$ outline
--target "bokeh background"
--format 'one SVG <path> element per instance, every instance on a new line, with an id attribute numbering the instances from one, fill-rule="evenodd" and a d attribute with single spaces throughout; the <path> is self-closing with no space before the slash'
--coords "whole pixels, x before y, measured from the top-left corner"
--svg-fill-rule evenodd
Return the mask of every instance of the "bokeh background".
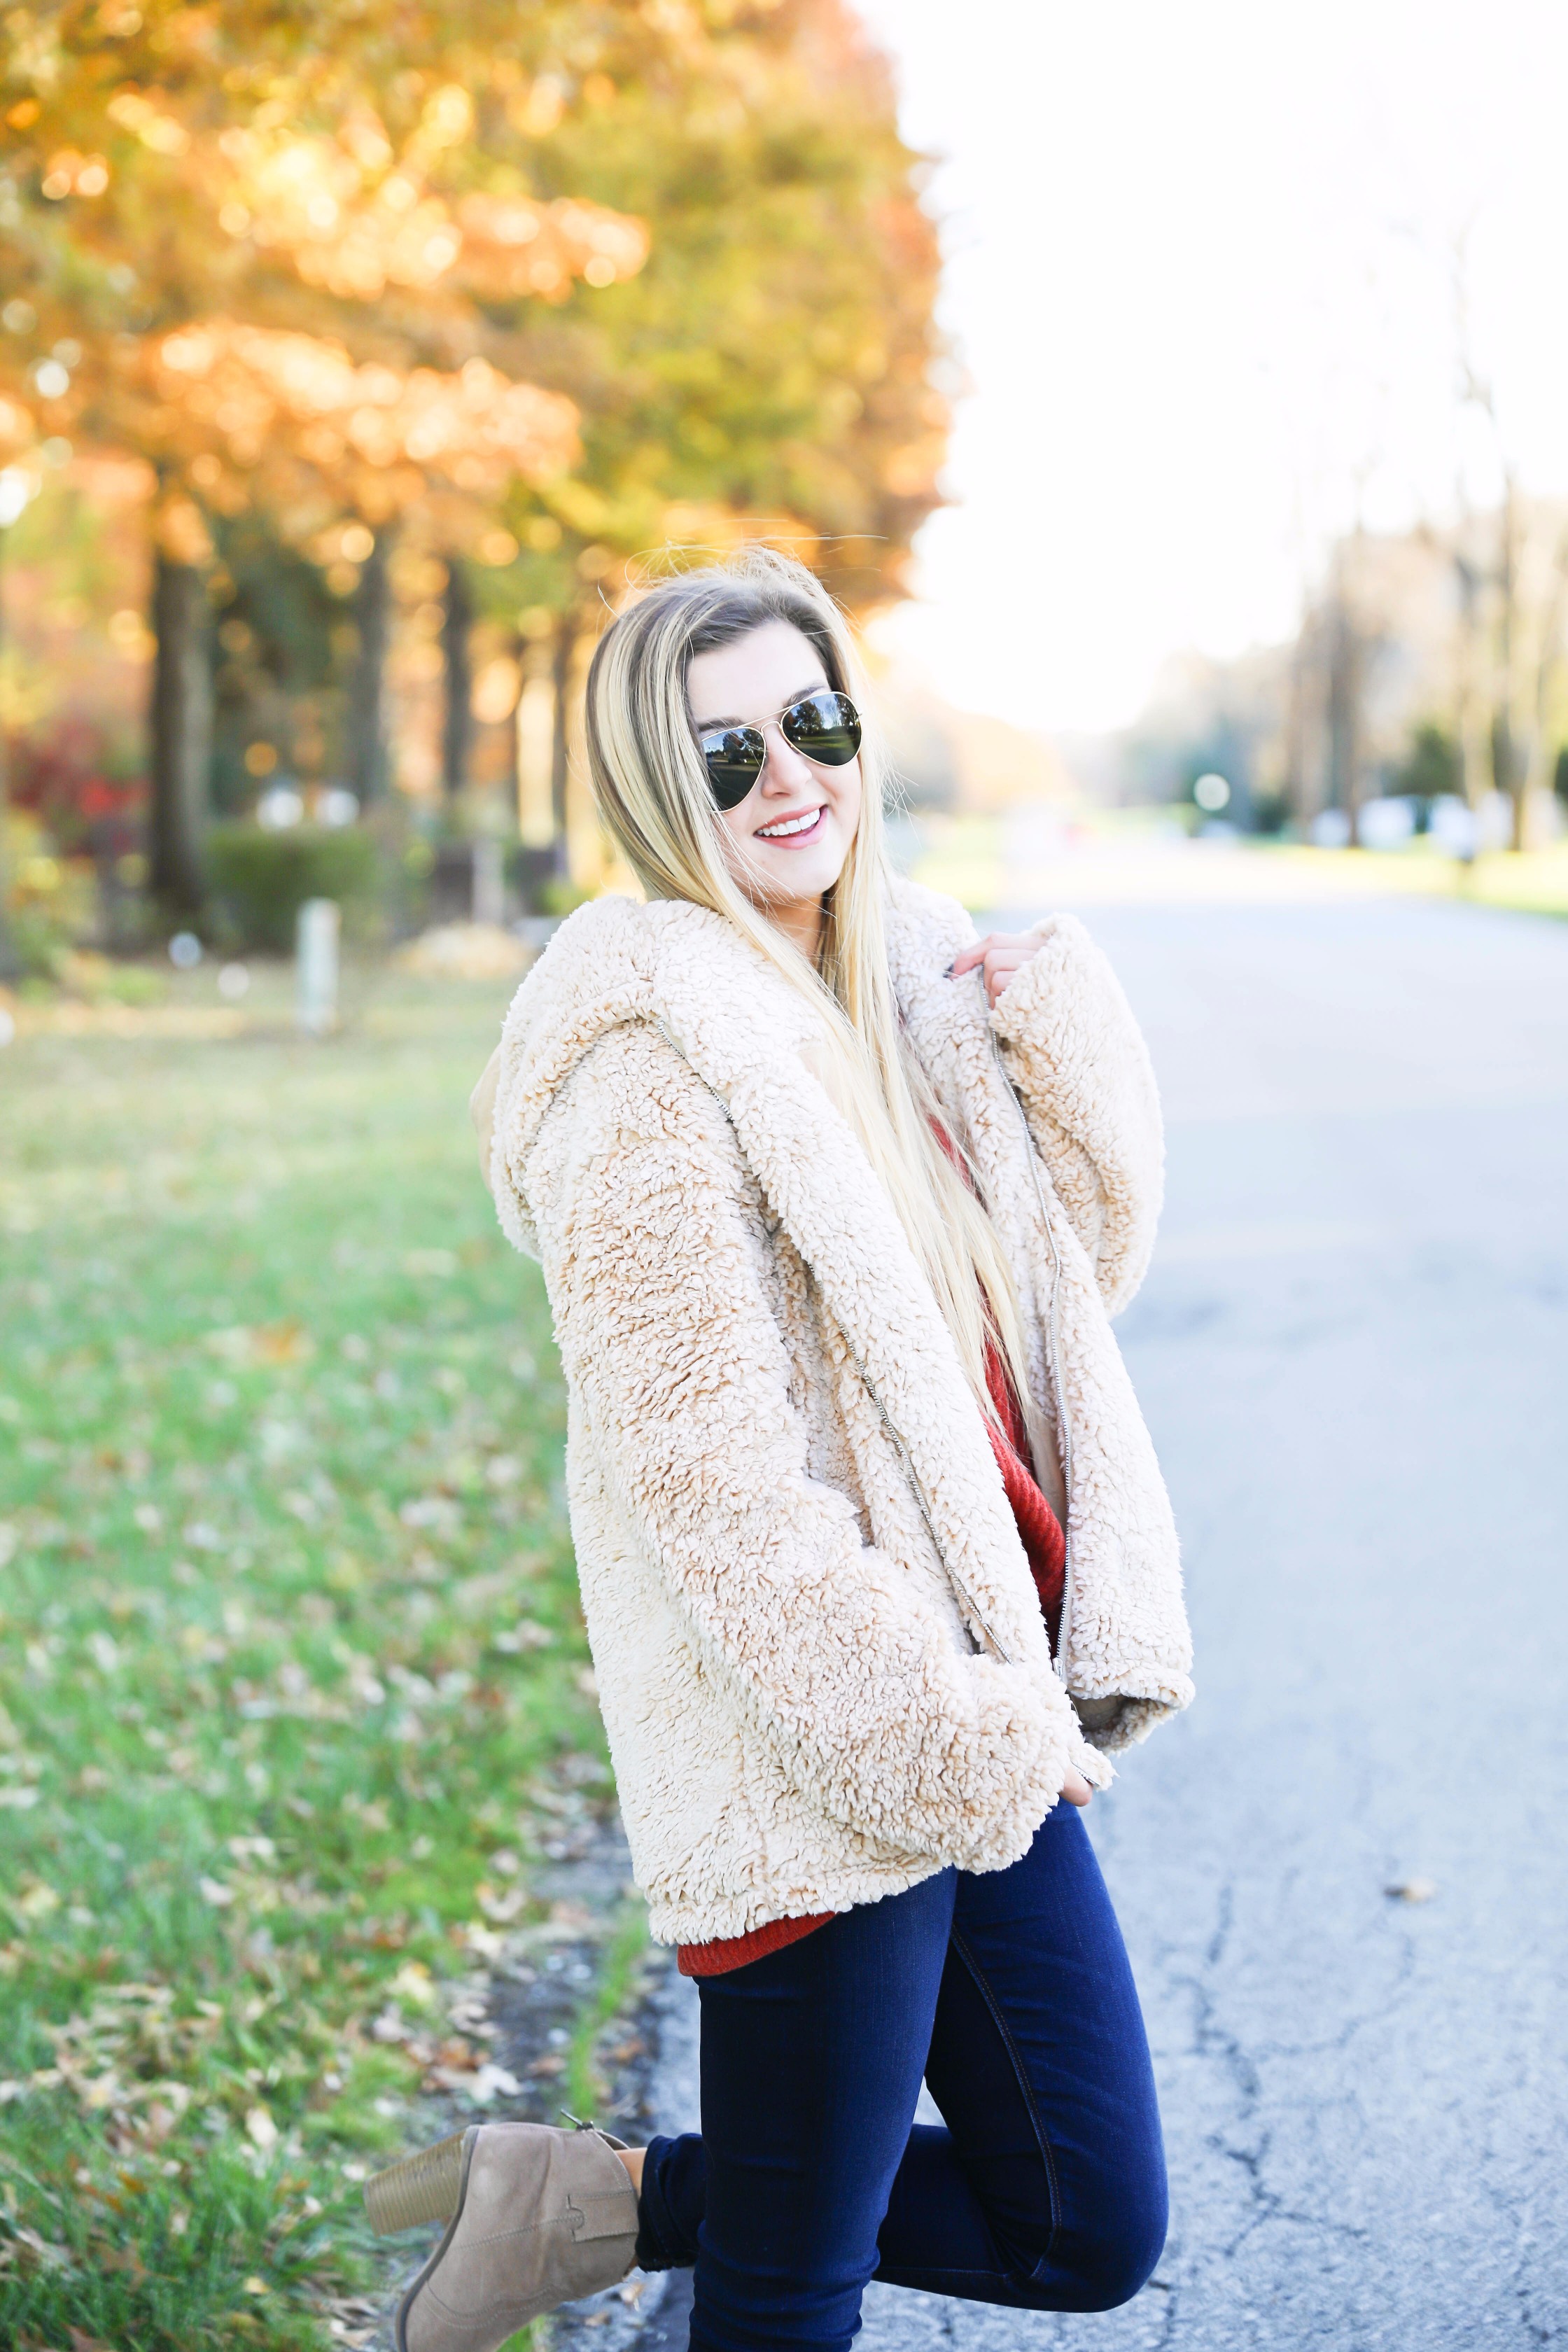
<path id="1" fill-rule="evenodd" d="M 1543 0 L 1257 7 L 920 0 L 62 0 L 4 16 L 0 93 L 0 2341 L 26 2352 L 380 2346 L 397 2266 L 363 2231 L 358 2184 L 378 2162 L 479 2116 L 594 2112 L 634 2137 L 689 2113 L 689 2021 L 628 1885 L 563 1517 L 563 1400 L 537 1274 L 501 1244 L 466 1134 L 465 1101 L 518 978 L 572 906 L 629 884 L 595 820 L 581 757 L 582 681 L 599 629 L 638 583 L 760 536 L 811 563 L 853 614 L 899 774 L 898 862 L 996 923 L 1076 909 L 1112 955 L 1150 1035 L 1171 1122 L 1166 1234 L 1123 1338 L 1177 1496 L 1200 1649 L 1200 1706 L 1131 1761 L 1092 1820 L 1145 1993 L 1172 2147 L 1173 2234 L 1157 2278 L 1123 2315 L 1062 2321 L 872 2293 L 871 2347 L 1446 2347 L 1568 2331 L 1561 1873 L 1568 995 L 1568 316 L 1559 297 L 1567 21 Z M 536 2350 L 680 2352 L 681 2288 L 637 2283 L 600 2306 L 535 2326 Z"/>

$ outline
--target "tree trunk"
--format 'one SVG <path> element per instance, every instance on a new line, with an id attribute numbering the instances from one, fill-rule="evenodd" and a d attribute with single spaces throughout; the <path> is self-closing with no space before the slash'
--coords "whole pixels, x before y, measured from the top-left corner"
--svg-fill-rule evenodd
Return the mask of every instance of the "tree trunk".
<path id="1" fill-rule="evenodd" d="M 1511 813 L 1511 845 L 1516 852 L 1525 846 L 1525 794 L 1522 764 L 1517 754 L 1515 714 L 1515 676 L 1518 595 L 1517 506 L 1514 483 L 1510 475 L 1505 481 L 1499 573 L 1500 602 L 1498 694 L 1492 730 L 1494 787 L 1509 798 Z"/>
<path id="2" fill-rule="evenodd" d="M 471 704 L 472 685 L 469 638 L 474 616 L 468 581 L 459 560 L 454 556 L 448 563 L 441 640 L 445 668 L 445 705 L 442 737 L 442 783 L 448 810 L 454 805 L 468 781 L 473 732 Z"/>
<path id="3" fill-rule="evenodd" d="M 1351 845 L 1358 845 L 1361 794 L 1360 716 L 1362 650 L 1358 634 L 1342 591 L 1337 591 L 1331 618 L 1331 631 L 1328 709 L 1330 805 L 1342 809 L 1349 819 Z"/>
<path id="4" fill-rule="evenodd" d="M 1556 751 L 1551 730 L 1553 689 L 1562 652 L 1563 631 L 1568 600 L 1568 533 L 1560 535 L 1555 549 L 1550 597 L 1542 613 L 1535 651 L 1532 725 L 1525 778 L 1527 803 L 1533 806 L 1537 796 L 1552 792 Z"/>
<path id="5" fill-rule="evenodd" d="M 553 866 L 557 877 L 565 879 L 569 870 L 567 831 L 567 801 L 573 669 L 578 634 L 569 615 L 563 617 L 552 646 L 553 705 L 551 779 Z"/>
<path id="6" fill-rule="evenodd" d="M 1470 811 L 1478 813 L 1482 796 L 1483 765 L 1479 738 L 1481 730 L 1477 677 L 1479 665 L 1480 574 L 1461 548 L 1454 557 L 1458 594 L 1455 704 L 1455 730 L 1459 756 L 1461 793 Z"/>
<path id="7" fill-rule="evenodd" d="M 3 691 L 7 679 L 4 593 L 4 564 L 9 528 L 0 523 L 0 982 L 18 975 L 21 962 L 11 936 L 7 908 L 10 886 L 8 827 L 9 813 L 9 752 L 8 706 Z"/>
<path id="8" fill-rule="evenodd" d="M 515 725 L 517 805 L 520 835 L 525 849 L 537 853 L 549 850 L 555 835 L 552 785 L 554 737 L 554 686 L 551 643 L 535 637 L 519 640 L 518 656 L 523 677 Z"/>
<path id="9" fill-rule="evenodd" d="M 1304 830 L 1309 821 L 1307 773 L 1307 669 L 1309 658 L 1309 616 L 1304 611 L 1289 667 L 1285 730 L 1286 751 L 1284 794 L 1290 815 Z"/>
<path id="10" fill-rule="evenodd" d="M 362 569 L 354 610 L 360 642 L 350 687 L 349 709 L 351 782 L 363 810 L 384 798 L 391 784 L 391 760 L 386 684 L 386 667 L 391 632 L 392 600 L 388 564 L 390 532 L 384 529 L 375 535 L 372 550 Z"/>
<path id="11" fill-rule="evenodd" d="M 205 582 L 195 566 L 176 562 L 159 551 L 155 562 L 153 599 L 153 627 L 156 644 L 151 705 L 152 796 L 150 839 L 152 887 L 170 913 L 190 915 L 199 911 L 203 895 L 202 835 L 205 820 L 212 742 L 212 687 L 207 634 L 208 607 Z"/>

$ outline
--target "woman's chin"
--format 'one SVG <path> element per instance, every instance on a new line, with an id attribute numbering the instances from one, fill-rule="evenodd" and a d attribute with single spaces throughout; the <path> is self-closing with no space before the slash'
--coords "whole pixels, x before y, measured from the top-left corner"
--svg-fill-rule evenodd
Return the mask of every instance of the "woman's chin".
<path id="1" fill-rule="evenodd" d="M 844 868 L 845 852 L 837 839 L 812 844 L 808 848 L 795 852 L 761 846 L 752 848 L 750 860 L 757 895 L 770 904 L 786 905 L 818 899 L 837 883 Z"/>

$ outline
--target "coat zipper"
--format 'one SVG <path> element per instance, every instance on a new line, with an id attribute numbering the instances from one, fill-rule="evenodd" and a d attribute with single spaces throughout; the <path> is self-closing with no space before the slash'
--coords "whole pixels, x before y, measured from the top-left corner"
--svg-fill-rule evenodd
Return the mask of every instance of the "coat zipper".
<path id="1" fill-rule="evenodd" d="M 902 1465 L 929 1537 L 945 1574 L 1001 1661 L 1010 1664 L 1016 1663 L 995 1634 L 963 1578 L 955 1571 L 934 1526 L 925 1491 L 906 1446 L 858 1350 L 837 1317 L 831 1318 Z M 822 1295 L 815 1276 L 811 1276 L 813 1288 Z"/>
<path id="2" fill-rule="evenodd" d="M 957 1573 L 937 1532 L 926 1492 L 908 1449 L 858 1349 L 841 1322 L 828 1307 L 815 1272 L 802 1257 L 807 1276 L 834 1324 L 902 1465 L 930 1540 L 951 1584 L 999 1659 L 1009 1665 L 1016 1663 L 994 1632 L 963 1578 Z M 721 1092 L 696 1067 L 664 1022 L 655 1017 L 652 1025 L 710 1093 L 740 1141 L 734 1118 Z"/>
<path id="3" fill-rule="evenodd" d="M 1000 1079 L 1019 1119 L 1038 1213 L 1051 1255 L 1052 1278 L 1047 1332 L 1068 1519 L 1064 1530 L 1064 1579 L 1062 1612 L 1057 1644 L 1058 1672 L 1068 1654 L 1071 1612 L 1073 1549 L 1072 1517 L 1072 1437 L 1062 1372 L 1060 1340 L 1060 1296 L 1062 1267 L 1059 1247 L 1045 1196 L 1034 1139 L 1022 1097 L 1008 1073 L 998 1037 L 987 1020 L 987 1029 Z"/>

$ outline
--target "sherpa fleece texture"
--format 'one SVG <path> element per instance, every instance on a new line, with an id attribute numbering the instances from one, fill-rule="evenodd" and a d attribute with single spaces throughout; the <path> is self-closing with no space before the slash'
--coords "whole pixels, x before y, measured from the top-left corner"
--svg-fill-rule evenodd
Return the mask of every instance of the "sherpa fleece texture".
<path id="1" fill-rule="evenodd" d="M 1069 1516 L 1068 1592 L 1057 1665 L 986 1433 L 931 1291 L 858 1140 L 807 1065 L 814 1015 L 721 916 L 682 903 L 594 902 L 566 921 L 520 990 L 503 1032 L 490 1181 L 508 1236 L 542 1262 L 569 1390 L 568 1489 L 586 1622 L 636 1873 L 660 1941 L 696 1944 L 882 1898 L 947 1867 L 1000 1870 L 1022 1855 L 1072 1765 L 1103 1787 L 1108 1758 L 1192 1696 L 1174 1528 L 1154 1455 L 1107 1320 L 1142 1277 L 1163 1181 L 1160 1118 L 1148 1057 L 1119 984 L 1079 923 L 1058 916 L 1037 927 L 1042 946 L 990 1014 L 979 975 L 946 977 L 973 928 L 956 903 L 901 882 L 889 907 L 890 962 L 909 1033 L 951 1124 L 971 1150 L 1021 1297 L 1036 1399 L 1060 1433 Z M 1086 1735 L 1068 1695 L 1108 1701 Z"/>

